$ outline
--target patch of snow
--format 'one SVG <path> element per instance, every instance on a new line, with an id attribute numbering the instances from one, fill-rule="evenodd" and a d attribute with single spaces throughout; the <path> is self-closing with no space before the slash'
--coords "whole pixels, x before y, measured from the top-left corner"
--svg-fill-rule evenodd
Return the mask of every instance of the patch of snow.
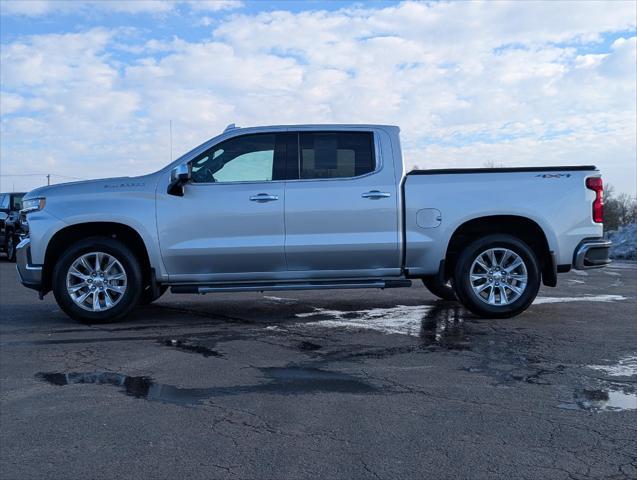
<path id="1" fill-rule="evenodd" d="M 274 302 L 281 303 L 290 304 L 295 303 L 299 300 L 295 299 L 285 298 L 273 296 L 270 296 L 264 295 L 263 298 Z"/>
<path id="2" fill-rule="evenodd" d="M 362 329 L 375 330 L 383 333 L 419 336 L 423 319 L 432 306 L 409 306 L 399 305 L 392 308 L 379 308 L 367 310 L 349 311 L 332 310 L 317 308 L 312 312 L 296 314 L 297 318 L 324 317 L 332 318 L 314 322 L 310 325 L 331 328 Z"/>
<path id="3" fill-rule="evenodd" d="M 572 270 L 572 273 L 579 276 L 588 276 L 588 272 L 581 270 Z"/>
<path id="4" fill-rule="evenodd" d="M 557 303 L 580 302 L 610 302 L 626 300 L 627 298 L 621 295 L 604 294 L 605 295 L 570 297 L 537 297 L 533 303 L 534 304 L 548 304 Z"/>
<path id="5" fill-rule="evenodd" d="M 610 365 L 593 365 L 587 366 L 590 368 L 595 370 L 602 371 L 607 374 L 611 376 L 637 376 L 637 356 L 629 356 L 619 360 L 616 364 Z"/>
<path id="6" fill-rule="evenodd" d="M 607 238 L 613 242 L 613 244 L 610 250 L 610 256 L 614 259 L 637 260 L 637 223 L 633 223 L 619 228 L 617 231 L 612 231 L 607 233 Z"/>
<path id="7" fill-rule="evenodd" d="M 568 282 L 572 284 L 585 284 L 585 282 L 581 280 L 571 279 L 569 279 Z"/>

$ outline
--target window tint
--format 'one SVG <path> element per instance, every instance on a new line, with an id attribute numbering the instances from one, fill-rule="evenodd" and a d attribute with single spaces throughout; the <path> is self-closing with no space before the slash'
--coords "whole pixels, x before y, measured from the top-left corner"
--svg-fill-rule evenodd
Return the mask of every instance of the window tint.
<path id="1" fill-rule="evenodd" d="M 275 134 L 259 134 L 255 135 L 247 135 L 234 138 L 221 143 L 192 160 L 192 182 L 197 183 L 256 181 L 271 181 L 273 177 L 275 142 Z"/>
<path id="2" fill-rule="evenodd" d="M 372 132 L 309 132 L 300 134 L 300 179 L 353 177 L 374 171 L 373 142 Z"/>
<path id="3" fill-rule="evenodd" d="M 0 209 L 9 209 L 9 199 L 10 201 L 9 195 L 4 194 L 6 195 L 0 195 Z"/>

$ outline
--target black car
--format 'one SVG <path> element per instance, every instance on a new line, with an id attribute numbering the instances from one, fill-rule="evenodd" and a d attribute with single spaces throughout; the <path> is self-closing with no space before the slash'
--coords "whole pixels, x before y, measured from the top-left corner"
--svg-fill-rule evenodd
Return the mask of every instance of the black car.
<path id="1" fill-rule="evenodd" d="M 23 233 L 20 211 L 22 207 L 22 199 L 25 193 L 14 192 L 12 193 L 0 193 L 0 251 L 5 252 L 9 261 L 15 261 L 15 248 L 20 239 L 20 234 Z"/>

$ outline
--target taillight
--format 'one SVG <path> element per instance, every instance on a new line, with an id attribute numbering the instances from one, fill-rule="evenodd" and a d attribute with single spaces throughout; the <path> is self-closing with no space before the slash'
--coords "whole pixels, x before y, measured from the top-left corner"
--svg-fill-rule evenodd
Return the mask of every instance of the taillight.
<path id="1" fill-rule="evenodd" d="M 601 177 L 590 177 L 586 179 L 586 187 L 591 190 L 595 191 L 596 195 L 592 208 L 592 213 L 593 221 L 597 223 L 603 223 L 603 183 Z"/>

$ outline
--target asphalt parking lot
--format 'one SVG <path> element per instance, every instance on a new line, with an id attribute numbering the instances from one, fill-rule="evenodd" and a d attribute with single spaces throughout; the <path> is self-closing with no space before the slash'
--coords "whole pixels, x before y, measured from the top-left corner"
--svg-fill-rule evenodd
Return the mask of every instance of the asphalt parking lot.
<path id="1" fill-rule="evenodd" d="M 473 317 L 454 302 L 437 301 L 420 284 L 408 289 L 247 294 L 165 295 L 156 304 L 138 309 L 123 323 L 95 326 L 78 325 L 57 308 L 51 294 L 39 302 L 36 293 L 19 286 L 12 263 L 0 259 L 0 433 L 1 477 L 6 480 L 51 478 L 328 479 L 470 478 L 475 479 L 600 479 L 637 478 L 637 264 L 616 264 L 606 270 L 561 274 L 558 289 L 542 288 L 538 302 L 520 317 L 506 320 L 486 320 Z"/>

